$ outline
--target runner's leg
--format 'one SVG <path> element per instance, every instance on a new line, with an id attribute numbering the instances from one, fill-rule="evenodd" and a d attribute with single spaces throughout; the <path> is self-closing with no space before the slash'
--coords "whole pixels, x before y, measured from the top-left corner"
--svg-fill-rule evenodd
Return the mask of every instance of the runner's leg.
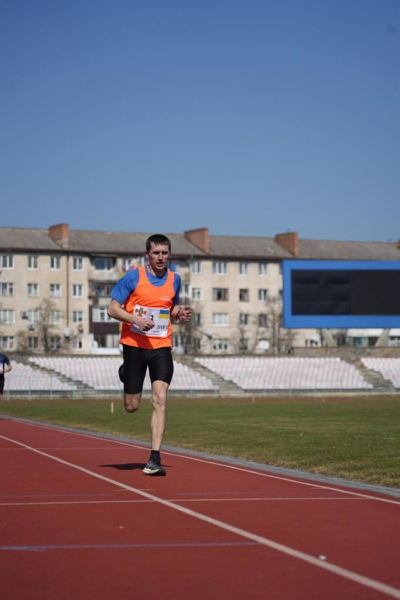
<path id="1" fill-rule="evenodd" d="M 151 420 L 152 450 L 160 451 L 161 446 L 166 426 L 167 414 L 167 393 L 173 374 L 173 362 L 171 348 L 161 348 L 152 351 L 151 358 L 149 362 L 149 371 L 152 384 L 152 400 L 153 410 Z"/>
<path id="2" fill-rule="evenodd" d="M 147 358 L 146 351 L 138 348 L 126 345 L 123 345 L 124 371 L 124 403 L 125 409 L 129 414 L 137 411 L 140 405 L 144 380 L 147 368 Z"/>
<path id="3" fill-rule="evenodd" d="M 163 381 L 156 380 L 152 384 L 152 403 L 153 409 L 151 421 L 152 450 L 160 450 L 166 426 L 167 412 L 167 398 L 168 384 Z"/>

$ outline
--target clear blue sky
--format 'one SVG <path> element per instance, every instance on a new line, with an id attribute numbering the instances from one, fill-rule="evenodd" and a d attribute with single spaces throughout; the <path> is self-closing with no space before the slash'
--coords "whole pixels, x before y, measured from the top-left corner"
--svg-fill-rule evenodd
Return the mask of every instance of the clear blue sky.
<path id="1" fill-rule="evenodd" d="M 396 241 L 400 236 L 400 0 L 0 0 L 1 95 L 0 99 L 1 157 L 1 226 L 40 227 L 67 221 L 72 229 L 182 233 L 186 229 L 208 226 L 212 234 L 264 236 L 295 229 L 302 238 Z"/>

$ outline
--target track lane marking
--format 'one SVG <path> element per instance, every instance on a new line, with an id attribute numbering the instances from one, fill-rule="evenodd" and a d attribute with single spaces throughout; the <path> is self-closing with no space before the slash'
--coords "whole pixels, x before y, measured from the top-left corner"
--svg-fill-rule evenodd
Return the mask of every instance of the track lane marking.
<path id="1" fill-rule="evenodd" d="M 0 551 L 29 551 L 33 552 L 50 550 L 89 549 L 113 549 L 136 548 L 142 549 L 145 548 L 173 548 L 208 547 L 226 547 L 249 546 L 260 546 L 262 545 L 255 542 L 199 542 L 185 543 L 173 542 L 171 543 L 147 543 L 113 544 L 101 544 L 61 545 L 22 546 L 0 546 Z"/>
<path id="2" fill-rule="evenodd" d="M 202 514 L 164 499 L 154 496 L 143 491 L 91 471 L 78 465 L 69 462 L 41 451 L 15 440 L 0 435 L 0 438 L 18 445 L 38 454 L 101 480 L 112 484 L 122 488 L 167 507 L 199 520 L 215 526 L 238 536 L 263 545 L 277 551 L 302 561 L 361 585 L 387 595 L 400 600 L 400 589 L 388 585 L 326 561 L 322 561 L 310 555 L 269 539 L 252 533 L 224 522 Z"/>
<path id="3" fill-rule="evenodd" d="M 327 485 L 315 484 L 305 481 L 301 481 L 296 478 L 292 479 L 288 477 L 278 476 L 263 472 L 218 462 L 212 460 L 208 460 L 163 450 L 161 454 L 195 461 L 235 470 L 250 474 L 288 482 L 294 484 L 300 485 L 352 495 L 390 504 L 400 505 L 400 501 L 370 495 L 359 492 L 354 492 L 346 489 L 331 487 Z M 68 431 L 61 428 L 57 430 L 57 425 L 50 427 L 11 418 L 9 420 L 29 426 L 43 428 L 52 431 L 57 431 L 69 435 L 75 435 L 85 437 L 91 439 L 101 439 L 107 442 L 147 451 L 147 448 L 136 444 L 115 440 L 109 440 L 100 436 L 83 434 L 85 433 Z"/>
<path id="4" fill-rule="evenodd" d="M 361 498 L 269 498 L 271 497 L 262 498 L 256 497 L 258 498 L 223 498 L 201 499 L 169 499 L 168 502 L 178 503 L 211 502 L 240 502 L 263 501 L 307 501 L 311 500 L 326 501 L 367 501 L 367 499 Z M 62 505 L 100 504 L 150 503 L 153 500 L 84 500 L 78 501 L 75 501 L 25 502 L 0 502 L 0 506 L 21 506 Z"/>

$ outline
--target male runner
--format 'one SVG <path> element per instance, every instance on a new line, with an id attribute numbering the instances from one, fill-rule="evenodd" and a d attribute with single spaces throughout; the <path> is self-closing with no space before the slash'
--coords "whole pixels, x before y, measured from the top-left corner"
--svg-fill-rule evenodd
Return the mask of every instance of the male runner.
<path id="1" fill-rule="evenodd" d="M 4 387 L 5 379 L 4 374 L 12 370 L 12 367 L 8 358 L 5 354 L 0 353 L 0 401 L 2 398 Z"/>
<path id="2" fill-rule="evenodd" d="M 151 420 L 151 432 L 152 442 L 150 459 L 143 470 L 147 475 L 166 475 L 165 469 L 161 465 L 160 449 L 166 425 L 167 391 L 173 375 L 171 315 L 175 320 L 189 322 L 193 316 L 189 306 L 179 306 L 180 279 L 179 275 L 166 268 L 171 252 L 171 241 L 164 235 L 157 234 L 149 237 L 146 243 L 146 256 L 149 264 L 129 272 L 115 285 L 111 293 L 112 298 L 108 310 L 108 316 L 123 322 L 120 341 L 123 346 L 123 358 L 124 404 L 127 412 L 132 413 L 139 409 L 145 375 L 148 367 L 152 386 L 152 400 L 153 410 Z"/>

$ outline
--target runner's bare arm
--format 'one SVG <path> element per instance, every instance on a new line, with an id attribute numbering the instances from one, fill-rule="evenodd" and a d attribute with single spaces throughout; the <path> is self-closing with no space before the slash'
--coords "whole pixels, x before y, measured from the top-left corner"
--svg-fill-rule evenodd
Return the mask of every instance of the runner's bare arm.
<path id="1" fill-rule="evenodd" d="M 154 328 L 154 323 L 151 319 L 143 317 L 138 317 L 128 312 L 122 307 L 123 305 L 118 302 L 114 299 L 112 299 L 109 305 L 107 313 L 108 313 L 108 316 L 122 322 L 135 324 L 143 331 L 144 331 Z"/>

